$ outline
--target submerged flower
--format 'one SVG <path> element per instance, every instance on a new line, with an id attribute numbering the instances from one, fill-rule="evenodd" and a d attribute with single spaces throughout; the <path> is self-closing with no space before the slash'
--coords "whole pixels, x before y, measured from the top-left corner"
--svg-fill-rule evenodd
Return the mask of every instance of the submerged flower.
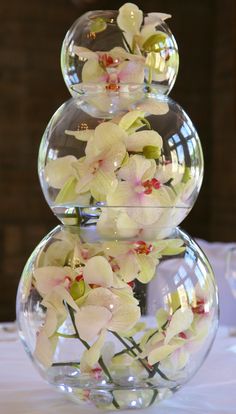
<path id="1" fill-rule="evenodd" d="M 168 206 L 170 201 L 168 193 L 165 187 L 154 177 L 156 170 L 156 164 L 154 160 L 145 159 L 145 158 L 139 155 L 131 156 L 127 164 L 119 170 L 118 175 L 123 181 L 119 182 L 115 191 L 107 196 L 107 201 L 109 206 L 122 206 L 137 207 L 134 209 L 127 209 L 127 214 L 137 222 L 145 224 L 145 225 L 154 223 L 157 219 L 157 211 L 154 207 Z"/>
<path id="2" fill-rule="evenodd" d="M 118 25 L 123 33 L 126 45 L 132 53 L 146 56 L 145 64 L 149 71 L 148 76 L 149 83 L 153 80 L 163 81 L 171 75 L 168 71 L 169 62 L 172 57 L 176 58 L 176 51 L 171 49 L 167 41 L 168 35 L 161 31 L 156 29 L 156 27 L 161 25 L 163 21 L 171 17 L 170 15 L 161 13 L 151 13 L 144 17 L 143 16 L 143 12 L 135 4 L 129 3 L 125 3 L 119 10 L 119 14 L 117 20 Z"/>
<path id="3" fill-rule="evenodd" d="M 142 83 L 144 79 L 144 67 L 145 59 L 141 56 L 134 55 L 125 51 L 123 48 L 119 47 L 114 48 L 108 52 L 104 52 L 100 51 L 96 52 L 91 51 L 87 48 L 74 46 L 74 51 L 80 60 L 86 60 L 82 70 L 82 79 L 83 83 L 90 83 L 103 82 L 107 84 L 109 89 L 115 91 L 117 90 L 115 86 L 120 83 Z"/>
<path id="4" fill-rule="evenodd" d="M 114 287 L 114 277 L 111 265 L 104 257 L 98 256 L 89 259 L 83 270 L 83 275 L 85 283 L 93 287 L 78 304 L 79 308 L 75 315 L 75 320 L 80 337 L 86 341 L 94 340 L 104 329 L 116 332 L 130 330 L 136 324 L 140 317 L 140 309 L 138 306 L 138 302 L 133 296 L 133 292 L 129 287 L 118 289 Z"/>

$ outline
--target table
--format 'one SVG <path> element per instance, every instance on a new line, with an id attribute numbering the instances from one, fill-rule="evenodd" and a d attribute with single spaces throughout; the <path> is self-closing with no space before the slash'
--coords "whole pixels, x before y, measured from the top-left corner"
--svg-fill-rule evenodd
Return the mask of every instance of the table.
<path id="1" fill-rule="evenodd" d="M 162 402 L 159 406 L 151 407 L 145 410 L 138 410 L 137 414 L 236 414 L 236 337 L 229 336 L 228 328 L 220 327 L 213 347 L 206 361 L 194 378 L 170 399 Z M 103 412 L 92 408 L 83 408 L 68 400 L 65 394 L 61 393 L 43 381 L 26 355 L 21 343 L 17 338 L 15 333 L 6 333 L 0 336 L 0 414 L 98 414 Z M 130 414 L 130 411 L 120 411 L 125 414 Z"/>

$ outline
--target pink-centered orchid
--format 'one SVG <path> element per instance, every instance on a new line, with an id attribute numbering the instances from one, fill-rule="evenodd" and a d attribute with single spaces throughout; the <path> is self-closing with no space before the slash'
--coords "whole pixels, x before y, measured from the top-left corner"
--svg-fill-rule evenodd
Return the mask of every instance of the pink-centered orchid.
<path id="1" fill-rule="evenodd" d="M 144 77 L 144 68 L 145 58 L 129 53 L 120 47 L 116 47 L 107 52 L 94 52 L 86 48 L 74 46 L 73 50 L 80 60 L 85 61 L 82 71 L 82 79 L 83 83 L 90 83 L 105 82 L 107 90 L 114 91 L 119 90 L 119 84 L 121 83 L 125 84 L 136 83 L 138 84 L 143 83 Z"/>
<path id="2" fill-rule="evenodd" d="M 146 225 L 154 223 L 157 219 L 157 211 L 155 207 L 160 207 L 170 205 L 170 201 L 167 189 L 161 184 L 159 180 L 155 178 L 156 168 L 156 162 L 152 159 L 146 159 L 139 155 L 132 155 L 129 159 L 126 165 L 119 170 L 118 177 L 123 181 L 119 181 L 115 191 L 107 196 L 107 202 L 109 206 L 118 206 L 137 207 L 135 208 L 127 208 L 127 214 L 137 222 Z"/>
<path id="3" fill-rule="evenodd" d="M 83 276 L 85 283 L 92 287 L 90 291 L 82 298 L 77 301 L 79 309 L 75 315 L 75 319 L 78 331 L 82 339 L 86 341 L 90 341 L 97 337 L 105 329 L 116 332 L 120 331 L 124 332 L 130 329 L 136 324 L 140 317 L 140 309 L 138 305 L 138 301 L 134 298 L 132 290 L 128 285 L 119 289 L 113 287 L 115 283 L 112 267 L 105 257 L 97 256 L 89 259 L 83 270 Z"/>
<path id="4" fill-rule="evenodd" d="M 184 249 L 182 241 L 177 239 L 167 239 L 169 240 L 149 241 L 139 240 L 131 242 L 125 242 L 121 243 L 113 242 L 107 242 L 103 244 L 104 252 L 110 263 L 114 272 L 122 278 L 126 282 L 130 282 L 136 279 L 143 283 L 148 283 L 155 275 L 160 258 L 164 255 L 175 255 L 181 253 Z"/>

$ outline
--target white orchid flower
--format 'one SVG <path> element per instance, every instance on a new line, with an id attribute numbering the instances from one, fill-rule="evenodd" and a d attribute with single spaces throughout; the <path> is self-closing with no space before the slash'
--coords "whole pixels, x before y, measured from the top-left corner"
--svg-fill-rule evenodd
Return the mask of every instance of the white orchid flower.
<path id="1" fill-rule="evenodd" d="M 116 188 L 115 192 L 108 194 L 107 199 L 108 206 L 122 206 L 137 207 L 133 208 L 127 209 L 127 214 L 138 223 L 145 225 L 149 225 L 153 223 L 157 220 L 157 211 L 155 207 L 158 207 L 170 205 L 170 201 L 168 193 L 165 187 L 158 180 L 154 178 L 156 170 L 156 162 L 153 160 L 146 159 L 142 156 L 138 155 L 130 156 L 128 163 L 118 171 L 118 175 L 123 181 L 119 182 Z"/>
<path id="2" fill-rule="evenodd" d="M 147 76 L 149 82 L 153 81 L 163 81 L 171 77 L 172 73 L 170 60 L 176 59 L 176 51 L 171 51 L 171 54 L 166 42 L 168 35 L 161 31 L 156 29 L 156 27 L 161 25 L 163 21 L 171 17 L 171 15 L 160 13 L 149 13 L 143 20 L 143 13 L 135 4 L 127 3 L 119 9 L 119 14 L 117 20 L 118 25 L 123 32 L 124 37 L 129 49 L 132 53 L 144 55 L 146 56 L 145 64 L 149 72 Z M 165 52 L 168 48 L 168 53 Z"/>
<path id="3" fill-rule="evenodd" d="M 36 344 L 34 352 L 34 356 L 38 359 L 41 364 L 47 368 L 52 365 L 53 358 L 55 351 L 57 345 L 58 339 L 57 331 L 60 327 L 65 321 L 67 317 L 67 312 L 64 304 L 65 302 L 72 307 L 75 311 L 78 309 L 76 304 L 68 292 L 65 288 L 63 284 L 58 283 L 51 289 L 48 283 L 44 284 L 41 279 L 40 284 L 40 288 L 46 293 L 43 300 L 41 304 L 47 309 L 45 317 L 44 325 L 40 328 L 36 338 Z"/>
<path id="4" fill-rule="evenodd" d="M 75 316 L 75 320 L 78 331 L 82 339 L 89 342 L 99 335 L 105 329 L 117 332 L 121 331 L 124 332 L 130 329 L 136 324 L 140 317 L 140 309 L 138 306 L 138 302 L 133 296 L 132 290 L 127 285 L 127 288 L 119 289 L 113 287 L 114 283 L 114 276 L 111 265 L 104 257 L 97 256 L 88 260 L 83 271 L 83 275 L 85 283 L 93 287 L 87 294 L 82 302 L 80 300 L 79 309 Z"/>
<path id="5" fill-rule="evenodd" d="M 82 71 L 82 79 L 83 83 L 91 83 L 103 82 L 110 85 L 110 90 L 116 90 L 115 85 L 121 83 L 127 84 L 128 83 L 143 83 L 144 77 L 144 68 L 145 58 L 129 53 L 120 47 L 116 47 L 107 52 L 100 51 L 96 52 L 91 51 L 87 48 L 74 46 L 73 51 L 78 56 L 80 61 L 85 61 Z"/>

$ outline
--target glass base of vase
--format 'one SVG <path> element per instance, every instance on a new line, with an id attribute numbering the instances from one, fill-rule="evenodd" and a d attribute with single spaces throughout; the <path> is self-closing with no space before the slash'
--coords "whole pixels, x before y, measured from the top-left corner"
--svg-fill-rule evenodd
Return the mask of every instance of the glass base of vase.
<path id="1" fill-rule="evenodd" d="M 122 410 L 133 409 L 144 409 L 156 404 L 172 395 L 173 391 L 168 389 L 146 388 L 138 388 L 116 387 L 114 386 L 110 389 L 105 387 L 93 388 L 74 388 L 61 385 L 59 389 L 67 393 L 68 397 L 74 402 L 80 405 L 87 406 L 93 406 L 99 409 L 111 411 L 118 409 Z"/>

